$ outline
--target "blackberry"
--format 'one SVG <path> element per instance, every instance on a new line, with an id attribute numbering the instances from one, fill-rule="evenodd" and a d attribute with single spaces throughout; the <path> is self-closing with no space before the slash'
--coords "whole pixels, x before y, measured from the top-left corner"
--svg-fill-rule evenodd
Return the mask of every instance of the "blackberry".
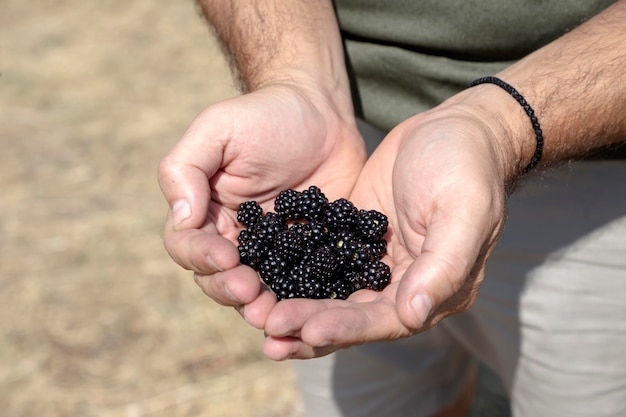
<path id="1" fill-rule="evenodd" d="M 339 266 L 343 271 L 358 270 L 363 269 L 366 264 L 372 261 L 379 260 L 386 254 L 386 243 L 384 240 L 372 242 L 366 242 L 362 240 L 356 234 L 349 231 L 341 231 L 333 236 L 333 246 L 339 258 Z"/>
<path id="2" fill-rule="evenodd" d="M 242 243 L 238 246 L 238 250 L 240 254 L 240 259 L 241 263 L 255 268 L 263 261 L 269 251 L 269 247 L 267 243 L 258 239 L 254 237 Z"/>
<path id="3" fill-rule="evenodd" d="M 317 299 L 328 298 L 329 290 L 325 280 L 320 278 L 319 274 L 320 272 L 316 265 L 308 263 L 302 263 L 297 265 L 290 271 L 289 278 L 293 285 L 293 294 L 290 298 L 300 298 Z"/>
<path id="4" fill-rule="evenodd" d="M 269 286 L 272 291 L 276 296 L 279 301 L 285 299 L 291 298 L 295 298 L 296 296 L 294 281 L 290 279 L 285 275 L 283 276 L 278 276 Z"/>
<path id="5" fill-rule="evenodd" d="M 244 230 L 241 230 L 238 236 L 238 243 L 241 244 L 251 239 L 253 235 L 253 234 L 250 230 L 246 229 L 242 229 Z"/>
<path id="6" fill-rule="evenodd" d="M 300 192 L 290 189 L 280 192 L 276 198 L 274 204 L 275 213 L 276 212 L 285 218 L 289 220 L 296 219 L 300 216 L 300 211 L 299 200 L 301 196 Z"/>
<path id="7" fill-rule="evenodd" d="M 366 265 L 361 274 L 365 288 L 371 289 L 377 291 L 383 290 L 389 283 L 391 275 L 389 266 L 380 261 L 373 261 Z"/>
<path id="8" fill-rule="evenodd" d="M 352 228 L 357 218 L 358 209 L 353 205 L 354 204 L 343 197 L 328 204 L 325 213 L 325 220 L 328 227 L 334 230 L 347 230 Z"/>
<path id="9" fill-rule="evenodd" d="M 352 292 L 362 289 L 382 290 L 390 281 L 390 268 L 381 261 L 386 252 L 386 243 L 384 236 L 388 227 L 388 220 L 385 215 L 373 210 L 359 210 L 348 200 L 343 198 L 330 202 L 318 187 L 312 186 L 301 192 L 289 189 L 280 192 L 274 202 L 274 212 L 263 213 L 261 207 L 254 201 L 245 202 L 240 205 L 237 218 L 245 227 L 238 236 L 238 248 L 242 263 L 250 266 L 258 272 L 261 280 L 267 285 L 279 300 L 290 298 L 328 298 L 347 299 Z"/>
<path id="10" fill-rule="evenodd" d="M 282 231 L 278 233 L 274 242 L 274 249 L 277 255 L 284 257 L 287 262 L 294 263 L 298 262 L 302 257 L 304 253 L 303 246 L 304 246 L 303 241 L 304 239 L 302 235 L 290 228 L 290 229 Z"/>
<path id="11" fill-rule="evenodd" d="M 351 284 L 347 281 L 342 279 L 338 279 L 333 282 L 329 283 L 329 287 L 330 293 L 328 298 L 346 300 L 353 291 Z"/>
<path id="12" fill-rule="evenodd" d="M 257 239 L 267 241 L 274 241 L 279 233 L 287 229 L 287 224 L 281 216 L 273 212 L 268 212 L 257 220 L 252 227 L 252 232 L 256 237 Z"/>
<path id="13" fill-rule="evenodd" d="M 346 242 L 354 241 L 357 240 L 355 235 L 353 231 L 347 230 L 330 230 L 328 234 L 328 238 L 331 244 L 338 249 L 342 249 Z"/>
<path id="14" fill-rule="evenodd" d="M 363 277 L 362 271 L 356 271 L 347 271 L 345 277 L 344 281 L 349 285 L 351 292 L 354 292 L 366 288 L 366 283 Z"/>
<path id="15" fill-rule="evenodd" d="M 328 204 L 328 200 L 318 187 L 314 186 L 311 186 L 302 192 L 298 200 L 298 206 L 299 214 L 305 219 L 311 221 L 318 220 L 322 220 L 325 213 L 326 208 Z"/>
<path id="16" fill-rule="evenodd" d="M 337 269 L 338 263 L 337 255 L 331 247 L 323 246 L 317 249 L 313 254 L 308 256 L 303 259 L 302 263 L 312 265 L 320 279 L 330 279 Z"/>
<path id="17" fill-rule="evenodd" d="M 284 257 L 272 250 L 269 250 L 265 259 L 259 264 L 258 271 L 263 282 L 269 286 L 276 281 L 282 279 L 289 270 L 289 262 Z"/>
<path id="18" fill-rule="evenodd" d="M 349 267 L 355 270 L 362 270 L 371 262 L 375 260 L 372 251 L 372 247 L 365 243 L 359 241 L 355 246 L 356 246 L 355 250 L 352 256 L 352 261 Z"/>
<path id="19" fill-rule="evenodd" d="M 240 204 L 237 214 L 237 220 L 243 224 L 247 227 L 252 227 L 255 223 L 262 215 L 262 209 L 259 204 L 255 201 L 247 201 Z"/>
<path id="20" fill-rule="evenodd" d="M 293 222 L 290 227 L 289 225 L 289 230 L 293 233 L 300 235 L 302 237 L 304 237 L 306 229 L 309 227 L 309 223 Z"/>
<path id="21" fill-rule="evenodd" d="M 356 231 L 365 239 L 369 241 L 376 241 L 382 239 L 385 234 L 386 234 L 388 226 L 388 219 L 386 215 L 374 210 L 359 210 L 356 221 Z"/>
<path id="22" fill-rule="evenodd" d="M 353 291 L 357 291 L 363 289 L 369 289 L 377 291 L 381 291 L 387 286 L 390 281 L 391 276 L 390 269 L 386 264 L 380 261 L 372 261 L 365 265 L 362 270 L 355 270 L 351 271 L 346 274 L 346 281 L 351 284 Z"/>
<path id="23" fill-rule="evenodd" d="M 328 240 L 327 230 L 323 223 L 316 221 L 312 221 L 309 223 L 302 224 L 298 227 L 296 223 L 291 227 L 292 231 L 295 228 L 302 236 L 304 249 L 307 254 L 315 251 L 319 247 L 326 244 Z"/>
<path id="24" fill-rule="evenodd" d="M 373 242 L 367 242 L 366 244 L 370 249 L 371 251 L 371 255 L 373 260 L 381 260 L 382 258 L 386 253 L 386 247 L 387 243 L 386 241 L 381 239 Z"/>
<path id="25" fill-rule="evenodd" d="M 332 244 L 335 251 L 338 256 L 339 267 L 343 270 L 350 270 L 356 253 L 360 245 L 352 232 L 343 230 L 337 233 L 333 233 L 332 240 Z"/>
<path id="26" fill-rule="evenodd" d="M 336 280 L 335 276 L 336 264 L 336 256 L 334 252 L 331 248 L 323 246 L 312 254 L 304 257 L 301 262 L 291 268 L 288 278 L 293 284 L 293 293 L 291 297 L 316 299 L 329 298 L 331 294 L 332 286 L 329 284 Z"/>

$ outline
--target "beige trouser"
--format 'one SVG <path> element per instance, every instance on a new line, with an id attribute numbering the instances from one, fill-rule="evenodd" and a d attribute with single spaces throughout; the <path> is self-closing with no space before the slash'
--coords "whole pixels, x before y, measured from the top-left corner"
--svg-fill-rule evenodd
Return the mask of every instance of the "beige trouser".
<path id="1" fill-rule="evenodd" d="M 338 352 L 328 357 L 296 363 L 307 415 L 311 417 L 341 416 L 360 417 L 429 416 L 456 398 L 479 360 L 500 376 L 510 396 L 513 415 L 519 417 L 600 416 L 626 417 L 626 160 L 577 162 L 531 177 L 510 199 L 505 230 L 496 249 L 489 259 L 485 281 L 475 304 L 469 311 L 447 319 L 432 331 L 399 341 L 366 345 Z"/>

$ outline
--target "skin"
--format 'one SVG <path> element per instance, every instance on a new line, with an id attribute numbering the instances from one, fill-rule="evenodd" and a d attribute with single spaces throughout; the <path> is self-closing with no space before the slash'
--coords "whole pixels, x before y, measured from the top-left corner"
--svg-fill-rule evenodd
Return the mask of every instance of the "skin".
<path id="1" fill-rule="evenodd" d="M 193 271 L 197 283 L 208 296 L 223 305 L 236 307 L 249 324 L 265 331 L 264 353 L 274 360 L 317 357 L 358 344 L 406 337 L 426 330 L 448 316 L 467 310 L 473 304 L 482 282 L 486 262 L 504 226 L 506 198 L 522 178 L 520 173 L 535 151 L 535 136 L 527 116 L 517 102 L 497 86 L 481 85 L 461 92 L 432 110 L 411 117 L 393 129 L 366 163 L 364 146 L 355 126 L 337 26 L 329 2 L 253 2 L 206 2 L 200 3 L 237 69 L 244 95 L 210 107 L 195 120 L 179 143 L 164 158 L 159 168 L 159 182 L 171 209 L 165 228 L 164 243 L 175 262 Z M 348 197 L 358 207 L 382 211 L 390 218 L 389 253 L 384 260 L 392 267 L 392 283 L 383 292 L 359 291 L 346 300 L 286 300 L 279 303 L 261 285 L 254 270 L 239 264 L 236 246 L 236 205 L 254 198 L 266 207 L 282 188 L 303 189 L 312 184 L 319 185 L 329 198 Z M 626 121 L 623 105 L 626 100 L 626 53 L 622 47 L 626 42 L 626 1 L 620 1 L 601 14 L 496 75 L 517 88 L 532 105 L 541 123 L 546 141 L 541 167 L 546 168 L 626 138 Z M 255 38 L 255 29 L 265 33 Z"/>
<path id="2" fill-rule="evenodd" d="M 277 193 L 286 188 L 303 189 L 312 184 L 319 185 L 330 199 L 349 196 L 366 158 L 365 145 L 356 127 L 337 23 L 326 16 L 333 15 L 332 5 L 327 1 L 313 7 L 307 2 L 287 2 L 283 5 L 271 1 L 206 2 L 200 4 L 227 51 L 245 95 L 211 105 L 194 120 L 179 142 L 161 161 L 158 171 L 159 184 L 171 208 L 164 229 L 164 244 L 173 259 L 184 268 L 194 271 L 194 279 L 206 294 L 220 304 L 237 307 L 253 326 L 263 329 L 267 315 L 276 302 L 275 298 L 262 288 L 257 275 L 252 269 L 241 265 L 235 244 L 239 227 L 236 221 L 236 211 L 241 201 L 256 200 L 267 210 Z M 281 31 L 266 30 L 268 24 Z M 310 62 L 315 62 L 315 71 L 310 71 Z"/>

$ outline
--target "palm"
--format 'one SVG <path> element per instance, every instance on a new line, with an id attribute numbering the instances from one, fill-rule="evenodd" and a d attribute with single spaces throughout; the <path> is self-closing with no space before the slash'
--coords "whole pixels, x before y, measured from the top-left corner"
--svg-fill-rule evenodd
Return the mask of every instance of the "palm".
<path id="1" fill-rule="evenodd" d="M 485 164 L 485 155 L 489 156 L 489 139 L 472 133 L 478 131 L 471 120 L 454 120 L 441 124 L 423 124 L 421 118 L 417 117 L 392 131 L 364 167 L 350 197 L 357 206 L 381 211 L 389 217 L 388 254 L 384 259 L 392 269 L 392 283 L 383 292 L 359 291 L 344 301 L 289 300 L 278 304 L 270 316 L 266 330 L 271 336 L 296 336 L 300 342 L 285 346 L 280 339 L 270 339 L 266 344 L 266 352 L 270 357 L 279 358 L 287 351 L 289 355 L 299 357 L 323 355 L 342 346 L 400 338 L 427 329 L 446 316 L 467 309 L 473 302 L 480 284 L 487 255 L 495 243 L 502 227 L 504 204 L 504 194 L 493 164 Z M 428 293 L 436 308 L 428 318 L 407 307 L 414 295 Z"/>
<path id="2" fill-rule="evenodd" d="M 414 243 L 411 247 L 407 246 L 406 231 L 399 226 L 406 221 L 399 221 L 398 215 L 403 213 L 398 211 L 394 199 L 393 187 L 389 186 L 393 183 L 393 170 L 398 144 L 391 136 L 386 138 L 377 150 L 370 158 L 364 167 L 350 197 L 357 207 L 376 210 L 385 214 L 389 219 L 389 230 L 385 237 L 388 243 L 386 256 L 382 260 L 392 268 L 392 282 L 398 281 L 408 266 L 414 259 L 417 254 L 415 250 L 419 251 L 419 244 L 424 235 L 410 235 L 410 241 Z"/>
<path id="3" fill-rule="evenodd" d="M 167 251 L 178 264 L 195 272 L 194 278 L 206 294 L 221 304 L 239 306 L 245 305 L 248 312 L 247 319 L 255 327 L 263 327 L 265 312 L 277 302 L 262 289 L 257 274 L 251 268 L 241 265 L 236 243 L 239 230 L 236 213 L 240 203 L 254 199 L 266 210 L 273 210 L 271 202 L 280 191 L 288 188 L 301 189 L 317 184 L 330 199 L 349 195 L 366 158 L 365 146 L 358 132 L 353 118 L 344 119 L 325 97 L 311 91 L 305 92 L 293 86 L 275 85 L 210 106 L 196 118 L 183 137 L 161 162 L 159 169 L 159 183 L 171 207 L 164 230 L 164 241 Z"/>
<path id="4" fill-rule="evenodd" d="M 198 119 L 203 126 L 215 126 L 215 119 L 220 121 L 218 127 L 229 126 L 221 129 L 221 138 L 212 144 L 209 152 L 221 152 L 220 164 L 212 167 L 215 172 L 206 172 L 210 176 L 211 202 L 208 219 L 208 224 L 217 226 L 218 232 L 234 241 L 238 226 L 236 222 L 236 211 L 240 203 L 247 200 L 255 200 L 267 210 L 272 210 L 271 200 L 282 190 L 288 188 L 301 189 L 317 184 L 331 199 L 349 195 L 364 162 L 365 152 L 363 143 L 356 131 L 341 124 L 337 117 L 320 105 L 316 105 L 285 89 L 260 91 L 224 102 L 204 113 Z"/>
<path id="5" fill-rule="evenodd" d="M 394 270 L 394 276 L 402 276 L 407 267 L 425 250 L 426 239 L 441 220 L 453 217 L 466 225 L 473 224 L 495 232 L 499 231 L 499 218 L 503 209 L 503 196 L 500 189 L 490 187 L 488 177 L 494 174 L 491 168 L 485 169 L 481 161 L 476 159 L 467 143 L 478 143 L 472 137 L 460 135 L 448 124 L 445 130 L 414 124 L 402 125 L 391 133 L 366 164 L 353 191 L 352 198 L 357 204 L 377 206 L 373 207 L 390 216 L 389 249 L 388 261 Z M 495 209 L 493 213 L 486 212 Z"/>

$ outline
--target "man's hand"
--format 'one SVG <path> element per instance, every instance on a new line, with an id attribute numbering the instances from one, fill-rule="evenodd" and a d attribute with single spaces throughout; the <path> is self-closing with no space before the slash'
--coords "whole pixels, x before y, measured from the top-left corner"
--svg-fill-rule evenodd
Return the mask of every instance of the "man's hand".
<path id="1" fill-rule="evenodd" d="M 376 209 L 388 215 L 390 223 L 388 261 L 392 269 L 392 283 L 383 292 L 359 291 L 344 301 L 287 300 L 276 305 L 267 318 L 265 352 L 271 359 L 319 357 L 340 348 L 368 342 L 396 339 L 428 329 L 447 316 L 468 309 L 474 301 L 484 273 L 485 263 L 503 227 L 506 192 L 516 181 L 522 168 L 528 164 L 536 146 L 534 132 L 522 107 L 497 86 L 481 85 L 461 92 L 433 110 L 407 120 L 392 131 L 366 165 L 350 199 L 359 207 Z M 623 142 L 626 135 L 623 105 L 626 92 L 623 71 L 626 55 L 621 47 L 626 39 L 623 23 L 626 16 L 626 0 L 620 0 L 600 14 L 496 75 L 515 86 L 532 106 L 540 121 L 545 141 L 540 166 L 550 166 L 600 147 Z"/>
<path id="2" fill-rule="evenodd" d="M 353 118 L 345 121 L 323 96 L 303 89 L 284 84 L 270 86 L 211 106 L 197 117 L 179 142 L 163 159 L 159 168 L 159 183 L 171 209 L 165 226 L 164 243 L 172 258 L 183 267 L 194 271 L 196 281 L 206 294 L 221 304 L 233 306 L 247 305 L 260 300 L 243 313 L 249 322 L 262 329 L 267 310 L 275 303 L 275 298 L 263 290 L 256 272 L 240 264 L 236 243 L 241 226 L 237 223 L 236 212 L 240 202 L 255 199 L 266 210 L 273 210 L 271 203 L 278 192 L 287 188 L 302 189 L 314 184 L 322 188 L 331 199 L 349 195 L 366 157 L 365 148 Z"/>
<path id="3" fill-rule="evenodd" d="M 356 206 L 381 211 L 389 216 L 388 253 L 383 260 L 392 267 L 392 283 L 380 293 L 367 290 L 358 291 L 346 300 L 287 300 L 275 305 L 266 323 L 265 354 L 273 359 L 304 358 L 325 355 L 337 349 L 365 343 L 406 337 L 430 328 L 445 317 L 468 309 L 474 301 L 483 276 L 486 258 L 496 242 L 504 222 L 505 191 L 499 150 L 494 147 L 496 133 L 472 112 L 446 110 L 431 114 L 415 116 L 393 130 L 366 164 L 351 197 Z"/>

